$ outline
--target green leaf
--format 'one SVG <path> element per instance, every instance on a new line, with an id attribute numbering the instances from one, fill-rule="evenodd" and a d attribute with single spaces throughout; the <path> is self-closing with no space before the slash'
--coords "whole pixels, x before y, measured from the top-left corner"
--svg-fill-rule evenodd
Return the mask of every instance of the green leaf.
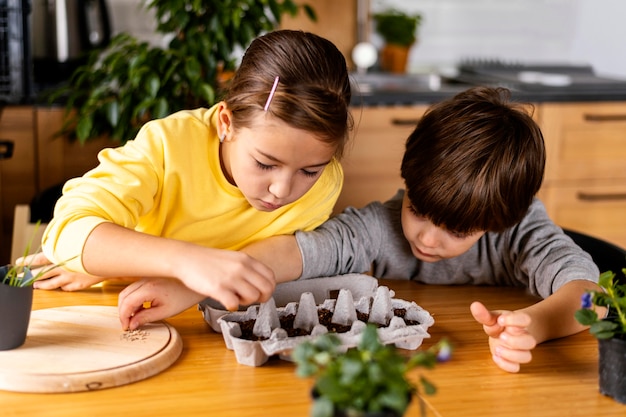
<path id="1" fill-rule="evenodd" d="M 333 417 L 334 410 L 333 403 L 328 399 L 324 397 L 320 397 L 314 401 L 311 410 L 311 417 Z"/>
<path id="2" fill-rule="evenodd" d="M 612 286 L 613 279 L 616 275 L 611 271 L 610 270 L 602 273 L 600 275 L 598 283 L 600 286 L 604 288 L 608 288 Z"/>
<path id="3" fill-rule="evenodd" d="M 433 395 L 437 392 L 436 386 L 432 384 L 429 380 L 422 376 L 420 376 L 420 383 L 426 395 Z"/>
<path id="4" fill-rule="evenodd" d="M 92 129 L 93 123 L 93 118 L 90 116 L 84 116 L 79 119 L 76 130 L 77 136 L 80 142 L 84 142 L 90 135 Z"/>
<path id="5" fill-rule="evenodd" d="M 606 339 L 614 337 L 614 332 L 619 326 L 615 323 L 607 320 L 601 320 L 592 324 L 589 331 L 598 339 Z"/>
<path id="6" fill-rule="evenodd" d="M 575 312 L 575 317 L 578 322 L 584 325 L 589 326 L 598 321 L 598 317 L 596 312 L 590 309 L 580 309 Z"/>
<path id="7" fill-rule="evenodd" d="M 103 109 L 109 122 L 111 126 L 116 127 L 119 121 L 120 113 L 119 103 L 114 100 L 106 103 L 103 107 Z"/>
<path id="8" fill-rule="evenodd" d="M 157 99 L 153 107 L 152 108 L 152 113 L 154 119 L 162 118 L 166 117 L 169 113 L 169 106 L 167 101 L 163 98 L 158 98 L 160 99 Z"/>
<path id="9" fill-rule="evenodd" d="M 159 90 L 161 84 L 160 81 L 159 77 L 155 74 L 150 74 L 146 80 L 145 85 L 145 90 L 149 95 L 152 99 L 156 97 Z"/>

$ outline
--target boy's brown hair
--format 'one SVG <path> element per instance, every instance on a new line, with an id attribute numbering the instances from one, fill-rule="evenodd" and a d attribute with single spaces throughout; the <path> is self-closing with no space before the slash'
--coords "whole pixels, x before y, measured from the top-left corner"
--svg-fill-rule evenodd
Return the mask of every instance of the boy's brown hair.
<path id="1" fill-rule="evenodd" d="M 259 110 L 263 112 L 277 75 L 279 80 L 267 112 L 295 128 L 309 131 L 321 140 L 337 147 L 335 155 L 341 157 L 352 123 L 349 108 L 351 97 L 351 90 L 345 58 L 333 43 L 326 39 L 308 32 L 289 30 L 277 30 L 256 38 L 249 46 L 236 73 L 231 82 L 224 100 L 233 114 L 233 127 L 250 127 L 250 120 Z"/>
<path id="2" fill-rule="evenodd" d="M 530 106 L 510 101 L 510 91 L 503 88 L 476 87 L 461 93 L 452 98 L 434 105 L 428 110 L 406 142 L 406 148 L 401 167 L 401 174 L 405 182 L 407 195 L 415 211 L 437 225 L 453 232 L 463 234 L 480 231 L 502 231 L 518 223 L 525 215 L 543 180 L 545 164 L 545 149 L 542 133 L 526 109 Z"/>

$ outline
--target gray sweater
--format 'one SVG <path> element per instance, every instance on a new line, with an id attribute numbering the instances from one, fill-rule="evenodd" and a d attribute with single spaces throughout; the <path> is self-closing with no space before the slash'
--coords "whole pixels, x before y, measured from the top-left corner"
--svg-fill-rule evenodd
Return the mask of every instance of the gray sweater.
<path id="1" fill-rule="evenodd" d="M 402 232 L 401 221 L 402 198 L 404 191 L 400 190 L 392 199 L 384 203 L 374 202 L 361 209 L 348 208 L 342 213 L 332 218 L 312 232 L 297 232 L 296 236 L 303 258 L 303 278 L 371 272 L 375 277 L 412 280 L 422 283 L 442 285 L 465 284 L 527 287 L 532 294 L 546 298 L 564 284 L 573 280 L 583 279 L 598 282 L 599 271 L 589 255 L 580 248 L 557 226 L 549 218 L 542 203 L 535 198 L 527 214 L 519 224 L 501 233 L 486 233 L 466 252 L 458 257 L 431 263 L 422 262 L 414 257 Z"/>

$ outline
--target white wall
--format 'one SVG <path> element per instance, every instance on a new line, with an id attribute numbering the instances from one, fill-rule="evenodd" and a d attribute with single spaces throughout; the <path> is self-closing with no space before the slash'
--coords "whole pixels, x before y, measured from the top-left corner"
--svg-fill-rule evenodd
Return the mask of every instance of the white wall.
<path id="1" fill-rule="evenodd" d="M 626 1 L 622 0 L 371 0 L 372 11 L 378 11 L 390 6 L 423 14 L 423 23 L 419 30 L 419 42 L 411 51 L 410 61 L 413 69 L 453 64 L 463 59 L 499 59 L 509 62 L 584 63 L 592 65 L 598 74 L 609 75 L 626 78 Z M 371 40 L 378 46 L 382 44 L 379 37 L 373 33 Z"/>
<path id="2" fill-rule="evenodd" d="M 419 39 L 410 55 L 411 67 L 415 72 L 426 68 L 451 66 L 463 59 L 499 59 L 509 62 L 583 63 L 592 65 L 598 74 L 626 78 L 626 0 L 370 0 L 372 12 L 391 6 L 423 14 L 423 23 L 419 30 Z M 142 39 L 158 44 L 162 40 L 154 35 L 154 18 L 140 7 L 143 0 L 109 0 L 114 31 L 127 31 Z M 375 34 L 371 34 L 371 40 L 380 47 L 383 41 Z M 309 4 L 315 5 L 315 0 L 307 0 Z"/>

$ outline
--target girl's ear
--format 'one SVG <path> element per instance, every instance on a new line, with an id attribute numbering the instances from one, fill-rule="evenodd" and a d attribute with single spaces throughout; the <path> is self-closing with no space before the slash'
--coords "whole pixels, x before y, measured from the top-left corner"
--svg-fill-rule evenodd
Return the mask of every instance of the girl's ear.
<path id="1" fill-rule="evenodd" d="M 232 129 L 232 112 L 223 101 L 219 106 L 217 112 L 218 113 L 217 117 L 218 119 L 216 129 L 221 142 L 228 138 L 228 136 Z"/>

